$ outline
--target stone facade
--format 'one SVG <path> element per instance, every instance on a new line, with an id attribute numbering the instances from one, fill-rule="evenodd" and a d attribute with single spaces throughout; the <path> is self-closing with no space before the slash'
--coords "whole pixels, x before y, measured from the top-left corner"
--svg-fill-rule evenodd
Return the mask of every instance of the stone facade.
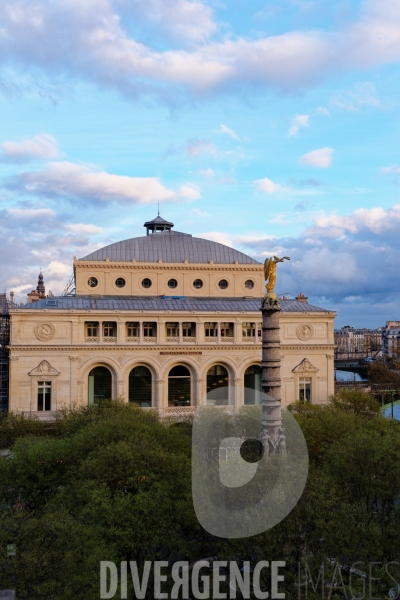
<path id="1" fill-rule="evenodd" d="M 10 367 L 10 410 L 33 413 L 37 412 L 37 382 L 44 380 L 53 382 L 52 410 L 65 406 L 88 404 L 88 374 L 95 366 L 105 366 L 110 370 L 112 377 L 112 396 L 128 399 L 128 375 L 135 366 L 144 365 L 151 371 L 153 387 L 152 405 L 165 414 L 177 411 L 168 406 L 168 373 L 174 365 L 185 365 L 191 373 L 191 403 L 193 407 L 206 393 L 207 371 L 216 364 L 225 366 L 229 374 L 229 386 L 240 387 L 244 385 L 244 374 L 249 365 L 261 365 L 261 340 L 259 336 L 243 338 L 243 323 L 260 323 L 260 313 L 187 314 L 182 312 L 149 314 L 118 311 L 106 312 L 94 311 L 33 309 L 26 308 L 10 310 L 12 321 Z M 312 402 L 324 404 L 334 391 L 334 365 L 333 312 L 309 313 L 283 312 L 280 314 L 282 401 L 285 406 L 298 399 L 299 380 L 306 377 L 311 379 Z M 129 339 L 126 335 L 128 322 L 144 323 L 149 321 L 157 323 L 155 339 Z M 195 323 L 196 335 L 187 340 L 182 336 L 182 326 L 177 339 L 168 339 L 165 334 L 166 323 L 170 321 L 181 323 L 190 321 Z M 217 326 L 217 336 L 204 337 L 205 323 L 233 323 L 233 336 L 221 338 L 221 328 Z M 100 334 L 102 322 L 117 322 L 116 336 L 111 341 Z M 88 339 L 86 328 L 88 322 L 100 322 L 98 339 Z M 244 400 L 239 395 L 230 402 L 240 405 Z"/>
<path id="2" fill-rule="evenodd" d="M 140 406 L 155 408 L 164 415 L 191 413 L 206 393 L 211 369 L 219 365 L 225 374 L 222 384 L 236 390 L 228 402 L 239 407 L 244 403 L 243 389 L 247 368 L 254 366 L 261 372 L 261 300 L 264 292 L 263 265 L 236 251 L 219 244 L 171 231 L 163 231 L 144 238 L 134 238 L 102 249 L 80 260 L 74 259 L 76 293 L 74 297 L 45 298 L 11 310 L 10 373 L 9 410 L 46 417 L 63 407 L 86 405 L 91 398 L 94 368 L 103 367 L 111 381 L 109 391 L 111 397 L 131 401 L 132 387 L 130 375 L 135 367 L 145 367 L 149 398 Z M 300 398 L 324 405 L 334 390 L 334 312 L 309 305 L 302 295 L 300 301 L 283 299 L 280 316 L 282 403 L 286 405 Z M 186 367 L 188 375 L 185 402 L 172 403 L 169 395 L 170 371 L 177 366 Z M 129 251 L 139 245 L 141 254 Z M 147 260 L 137 260 L 134 256 L 145 256 Z M 214 386 L 222 383 L 214 378 Z"/>
<path id="3" fill-rule="evenodd" d="M 90 294 L 122 296 L 131 295 L 150 296 L 157 296 L 174 293 L 183 296 L 206 297 L 241 297 L 245 296 L 261 298 L 263 294 L 263 269 L 261 264 L 191 264 L 162 263 L 162 261 L 155 263 L 131 263 L 104 261 L 78 260 L 74 258 L 74 266 L 77 295 Z M 92 288 L 88 283 L 91 277 L 95 277 L 98 281 L 96 288 Z M 119 278 L 123 278 L 126 283 L 122 289 L 115 284 Z M 177 286 L 171 289 L 168 284 L 171 278 L 176 280 Z M 147 289 L 142 284 L 144 279 L 149 279 L 152 285 Z M 223 290 L 218 284 L 223 278 L 228 284 Z M 197 288 L 192 284 L 199 279 L 203 284 L 201 288 Z M 254 285 L 250 290 L 246 286 L 246 281 Z"/>

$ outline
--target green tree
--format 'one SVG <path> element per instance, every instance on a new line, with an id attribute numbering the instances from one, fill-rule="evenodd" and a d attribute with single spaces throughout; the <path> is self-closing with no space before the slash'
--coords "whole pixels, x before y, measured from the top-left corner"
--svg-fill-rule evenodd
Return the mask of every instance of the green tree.
<path id="1" fill-rule="evenodd" d="M 68 411 L 54 423 L 50 432 L 43 427 L 31 432 L 29 425 L 23 425 L 8 458 L 0 458 L 0 587 L 16 588 L 18 600 L 61 600 L 99 598 L 99 564 L 102 559 L 119 563 L 123 560 L 136 560 L 141 569 L 145 560 L 167 559 L 170 563 L 188 556 L 191 560 L 214 556 L 222 560 L 286 560 L 285 580 L 280 587 L 289 599 L 298 597 L 298 569 L 300 563 L 302 583 L 307 581 L 305 570 L 307 565 L 315 581 L 322 563 L 325 569 L 325 583 L 335 577 L 336 565 L 347 566 L 362 560 L 367 571 L 367 562 L 400 561 L 398 542 L 400 534 L 400 429 L 398 423 L 381 417 L 370 400 L 358 395 L 340 395 L 325 408 L 297 403 L 290 408 L 303 431 L 308 445 L 310 460 L 308 481 L 301 499 L 289 515 L 271 530 L 250 538 L 235 540 L 225 540 L 211 536 L 200 527 L 194 513 L 191 495 L 191 424 L 160 420 L 157 414 L 115 402 L 103 404 L 96 408 Z M 374 589 L 375 597 L 384 596 L 393 583 L 382 568 L 377 574 L 383 578 Z M 308 600 L 322 600 L 321 588 L 314 592 L 310 587 Z M 338 588 L 329 598 L 345 598 L 344 592 Z M 269 590 L 269 574 L 265 571 L 262 584 Z M 361 585 L 359 581 L 352 589 L 360 597 Z M 248 415 L 256 417 L 257 407 Z M 150 585 L 148 597 L 153 597 Z M 130 589 L 127 597 L 134 597 Z"/>

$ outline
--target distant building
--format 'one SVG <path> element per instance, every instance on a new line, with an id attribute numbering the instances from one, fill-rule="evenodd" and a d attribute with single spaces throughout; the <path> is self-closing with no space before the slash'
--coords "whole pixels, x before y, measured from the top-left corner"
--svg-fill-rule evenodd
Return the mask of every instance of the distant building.
<path id="1" fill-rule="evenodd" d="M 383 356 L 391 358 L 398 355 L 400 351 L 400 321 L 387 321 L 385 327 L 382 332 L 382 350 Z"/>
<path id="2" fill-rule="evenodd" d="M 40 273 L 38 279 L 38 283 L 36 289 L 27 294 L 28 304 L 47 298 L 46 297 L 44 281 L 44 278 L 42 273 Z"/>
<path id="3" fill-rule="evenodd" d="M 337 358 L 353 358 L 376 355 L 381 351 L 382 343 L 382 328 L 372 330 L 367 328 L 357 329 L 350 326 L 345 326 L 334 332 L 335 342 L 336 347 L 335 352 Z"/>

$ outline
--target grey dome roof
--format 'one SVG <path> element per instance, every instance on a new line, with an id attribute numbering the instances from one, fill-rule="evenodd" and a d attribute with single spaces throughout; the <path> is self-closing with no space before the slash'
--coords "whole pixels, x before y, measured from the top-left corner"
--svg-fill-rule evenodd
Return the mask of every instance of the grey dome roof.
<path id="1" fill-rule="evenodd" d="M 212 261 L 216 264 L 234 264 L 237 260 L 238 264 L 261 264 L 255 260 L 241 252 L 219 243 L 171 230 L 168 230 L 146 236 L 133 238 L 111 244 L 100 249 L 80 259 L 91 261 L 103 261 L 108 259 L 113 262 L 130 262 L 134 259 L 139 262 L 157 262 L 161 259 L 165 263 L 182 263 L 186 260 L 190 263 L 208 263 Z"/>

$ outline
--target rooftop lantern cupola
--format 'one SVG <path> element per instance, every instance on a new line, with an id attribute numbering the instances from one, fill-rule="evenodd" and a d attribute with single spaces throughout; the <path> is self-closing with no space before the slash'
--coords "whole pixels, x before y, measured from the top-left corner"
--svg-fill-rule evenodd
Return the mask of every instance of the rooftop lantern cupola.
<path id="1" fill-rule="evenodd" d="M 162 218 L 161 218 L 159 214 L 156 218 L 150 221 L 144 223 L 144 227 L 146 227 L 146 235 L 154 234 L 170 230 L 175 225 L 171 222 L 169 222 Z"/>

